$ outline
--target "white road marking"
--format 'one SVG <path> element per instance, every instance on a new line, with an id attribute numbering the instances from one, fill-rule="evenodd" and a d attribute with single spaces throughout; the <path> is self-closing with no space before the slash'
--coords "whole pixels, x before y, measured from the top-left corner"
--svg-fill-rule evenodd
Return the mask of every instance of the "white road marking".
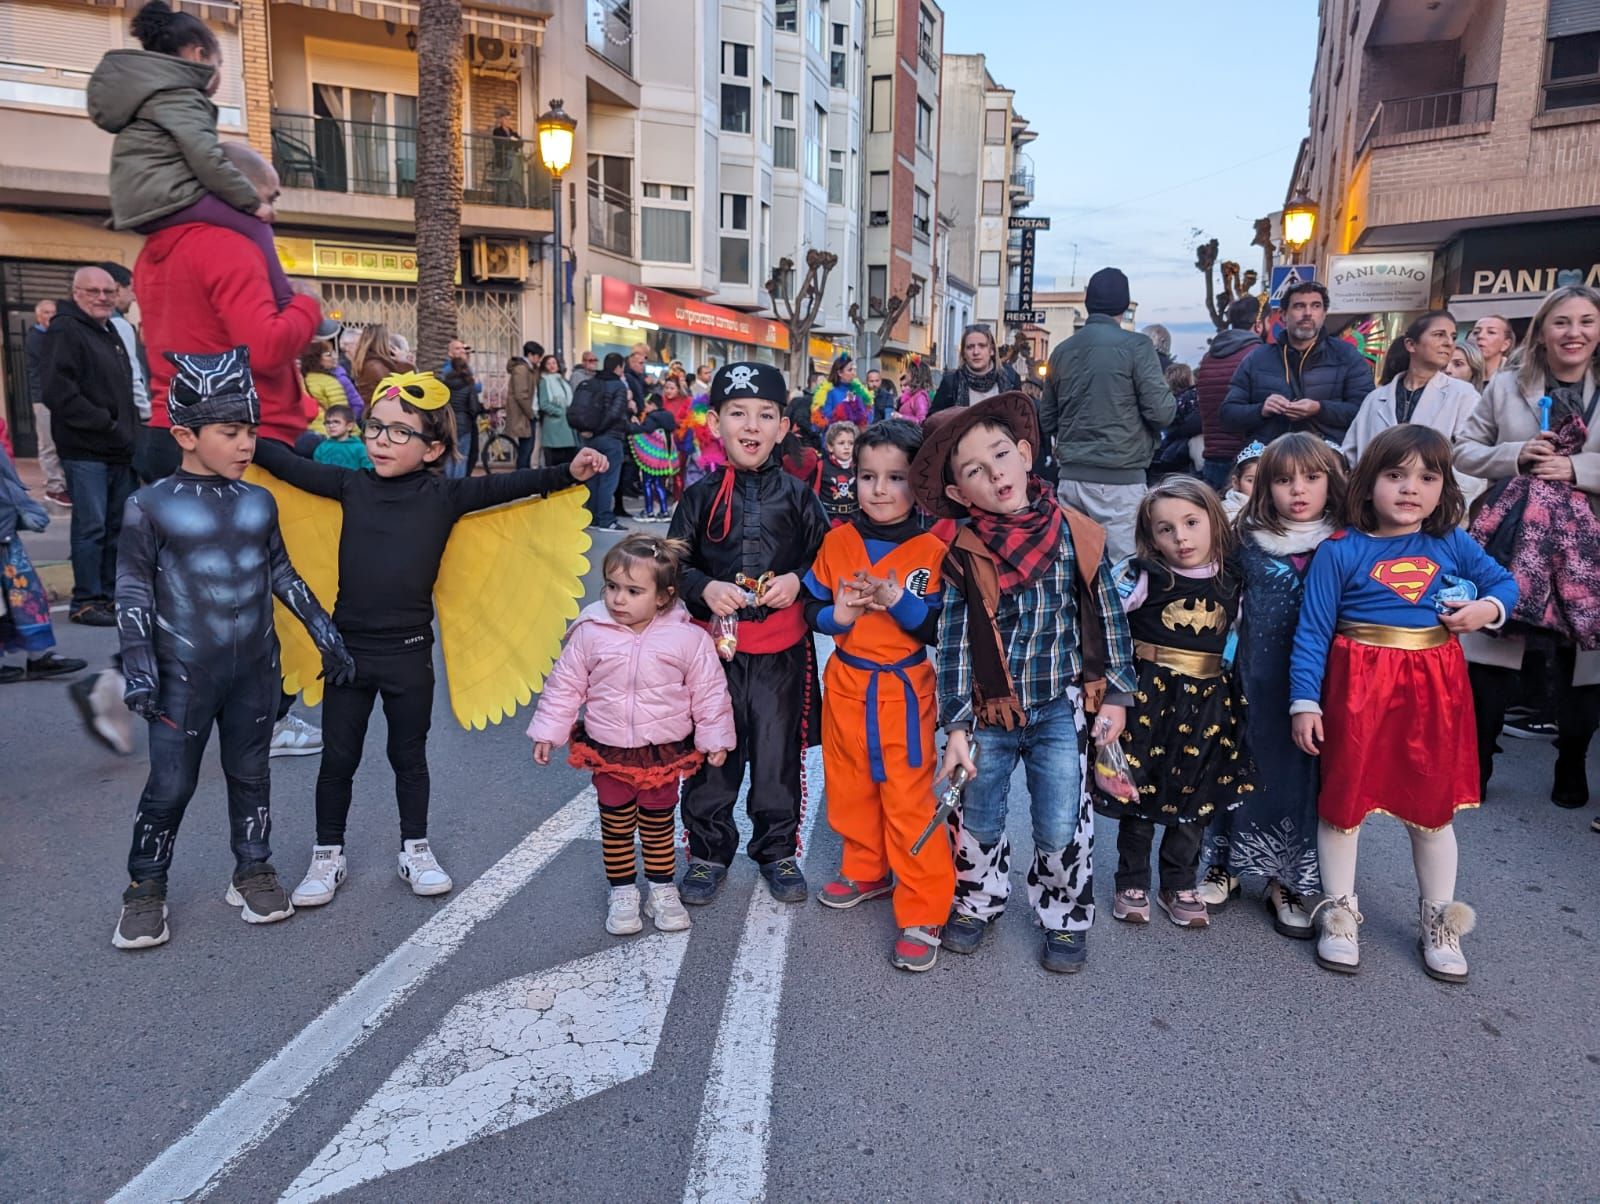
<path id="1" fill-rule="evenodd" d="M 302 1094 L 352 1051 L 435 970 L 457 950 L 476 926 L 494 915 L 528 881 L 592 825 L 597 800 L 592 787 L 579 793 L 447 904 L 255 1072 L 197 1124 L 112 1197 L 112 1204 L 145 1204 L 186 1199 L 210 1191 L 238 1161 L 271 1135 L 289 1116 Z"/>
<path id="2" fill-rule="evenodd" d="M 427 1160 L 648 1073 L 652 1069 L 676 980 L 688 943 L 687 933 L 620 942 L 597 954 L 504 982 L 464 998 L 447 1014 L 436 1031 L 414 1050 L 280 1197 L 280 1204 L 308 1204 Z"/>
<path id="3" fill-rule="evenodd" d="M 765 1199 L 770 1129 L 771 1098 L 778 1020 L 791 924 L 802 905 L 777 903 L 759 880 L 750 899 L 713 1052 L 683 1198 L 689 1204 L 738 1204 Z M 807 848 L 822 798 L 821 752 L 812 751 L 807 758 L 808 800 L 800 831 L 801 848 Z"/>

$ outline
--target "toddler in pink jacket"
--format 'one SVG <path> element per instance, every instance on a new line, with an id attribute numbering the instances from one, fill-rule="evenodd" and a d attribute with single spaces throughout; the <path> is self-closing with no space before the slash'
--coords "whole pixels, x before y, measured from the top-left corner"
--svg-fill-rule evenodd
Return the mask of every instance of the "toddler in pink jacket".
<path id="1" fill-rule="evenodd" d="M 548 679 L 528 730 L 537 764 L 548 765 L 552 748 L 570 740 L 569 764 L 592 772 L 600 810 L 603 854 L 610 893 L 606 929 L 617 936 L 641 931 L 641 897 L 636 882 L 635 833 L 643 852 L 649 894 L 642 907 L 662 932 L 687 929 L 691 922 L 675 887 L 675 815 L 681 779 L 705 761 L 720 766 L 736 742 L 735 725 L 725 674 L 708 633 L 692 622 L 677 596 L 680 563 L 688 548 L 680 542 L 646 534 L 631 534 L 612 548 L 603 561 L 604 599 L 585 608 L 567 633 L 564 649 Z"/>

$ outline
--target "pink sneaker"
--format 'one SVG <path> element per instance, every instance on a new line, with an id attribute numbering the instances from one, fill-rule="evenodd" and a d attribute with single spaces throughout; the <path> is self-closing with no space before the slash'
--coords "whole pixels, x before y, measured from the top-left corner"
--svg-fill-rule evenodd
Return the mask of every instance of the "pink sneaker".
<path id="1" fill-rule="evenodd" d="M 1118 920 L 1133 924 L 1148 924 L 1150 919 L 1150 905 L 1148 892 L 1140 889 L 1117 890 L 1114 902 L 1113 917 Z"/>

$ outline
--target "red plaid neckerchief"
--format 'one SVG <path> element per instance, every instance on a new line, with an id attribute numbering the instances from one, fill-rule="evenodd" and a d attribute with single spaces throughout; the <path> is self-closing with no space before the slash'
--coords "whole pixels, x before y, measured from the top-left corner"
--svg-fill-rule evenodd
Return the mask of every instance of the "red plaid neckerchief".
<path id="1" fill-rule="evenodd" d="M 1047 572 L 1059 555 L 1064 513 L 1042 480 L 1035 478 L 1029 481 L 1029 508 L 1015 514 L 1001 515 L 975 508 L 968 508 L 974 531 L 996 558 L 1001 593 L 1010 593 L 1031 586 Z"/>

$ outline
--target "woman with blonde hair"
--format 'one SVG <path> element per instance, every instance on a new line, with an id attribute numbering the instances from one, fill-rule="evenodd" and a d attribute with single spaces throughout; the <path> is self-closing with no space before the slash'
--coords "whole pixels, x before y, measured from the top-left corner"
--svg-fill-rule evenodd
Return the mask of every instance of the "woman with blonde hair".
<path id="1" fill-rule="evenodd" d="M 374 389 L 386 377 L 396 373 L 416 371 L 415 364 L 404 339 L 381 323 L 376 323 L 363 328 L 352 359 L 352 373 L 363 401 L 370 406 Z"/>
<path id="2" fill-rule="evenodd" d="M 1477 319 L 1466 340 L 1477 348 L 1484 361 L 1485 379 L 1491 379 L 1502 370 L 1513 367 L 1512 357 L 1518 346 L 1518 338 L 1508 319 L 1496 313 Z M 1530 342 L 1533 332 L 1530 327 Z"/>
<path id="3" fill-rule="evenodd" d="M 1447 375 L 1468 384 L 1481 396 L 1487 380 L 1483 355 L 1471 340 L 1455 344 L 1449 363 L 1444 370 Z"/>

